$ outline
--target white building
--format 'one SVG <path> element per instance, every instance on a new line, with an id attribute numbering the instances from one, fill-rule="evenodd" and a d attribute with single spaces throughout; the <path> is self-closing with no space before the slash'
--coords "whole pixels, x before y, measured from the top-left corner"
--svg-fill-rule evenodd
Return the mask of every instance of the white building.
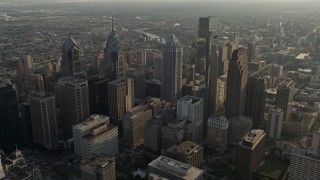
<path id="1" fill-rule="evenodd" d="M 203 137 L 203 116 L 204 104 L 204 100 L 201 98 L 190 96 L 185 96 L 177 101 L 177 118 L 180 120 L 186 120 L 192 123 L 192 141 L 198 144 L 202 143 Z"/>
<path id="2" fill-rule="evenodd" d="M 34 93 L 29 96 L 30 108 L 30 112 L 32 125 L 33 135 L 33 139 L 35 143 L 39 144 L 48 149 L 52 149 L 53 148 L 57 145 L 58 141 L 57 124 L 56 113 L 55 96 L 51 94 L 47 94 L 43 92 L 44 93 Z"/>
<path id="3" fill-rule="evenodd" d="M 227 118 L 223 117 L 218 117 L 212 116 L 208 119 L 207 126 L 207 143 L 216 147 L 217 148 L 222 150 L 226 150 L 227 148 L 227 142 L 228 132 L 229 122 Z"/>
<path id="4" fill-rule="evenodd" d="M 283 110 L 281 108 L 271 107 L 268 113 L 267 129 L 267 133 L 269 138 L 279 139 L 281 135 L 282 126 L 283 120 Z"/>
<path id="5" fill-rule="evenodd" d="M 99 154 L 104 153 L 113 156 L 117 155 L 119 151 L 118 142 L 118 129 L 116 126 L 109 124 L 109 117 L 101 115 L 91 115 L 87 120 L 77 125 L 73 126 L 73 130 L 74 148 L 76 154 L 82 157 L 87 157 L 94 153 Z"/>

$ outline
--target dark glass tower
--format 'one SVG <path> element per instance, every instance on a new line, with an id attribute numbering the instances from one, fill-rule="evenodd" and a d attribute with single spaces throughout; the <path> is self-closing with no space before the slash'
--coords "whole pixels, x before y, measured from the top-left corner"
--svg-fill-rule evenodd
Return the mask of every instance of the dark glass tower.
<path id="1" fill-rule="evenodd" d="M 15 144 L 17 144 L 18 138 L 18 132 L 19 112 L 17 94 L 16 90 L 14 85 L 7 83 L 1 82 L 0 80 L 0 144 L 0 148 L 7 152 L 12 150 L 15 148 Z"/>
<path id="2" fill-rule="evenodd" d="M 65 41 L 62 47 L 62 59 L 61 64 L 62 72 L 62 76 L 71 76 L 77 73 L 81 72 L 81 62 L 79 58 L 79 47 L 73 39 L 69 36 L 68 36 Z"/>

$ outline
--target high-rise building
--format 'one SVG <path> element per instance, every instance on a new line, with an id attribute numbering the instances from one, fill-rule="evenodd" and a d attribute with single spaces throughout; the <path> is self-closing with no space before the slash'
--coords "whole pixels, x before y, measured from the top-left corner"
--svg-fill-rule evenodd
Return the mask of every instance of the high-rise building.
<path id="1" fill-rule="evenodd" d="M 271 109 L 270 107 L 268 114 L 267 129 L 267 133 L 269 138 L 280 139 L 282 129 L 283 117 L 283 113 L 282 109 L 274 107 L 272 107 Z"/>
<path id="2" fill-rule="evenodd" d="M 57 122 L 55 96 L 51 94 L 42 92 L 40 93 L 34 93 L 29 95 L 30 111 L 32 123 L 33 137 L 34 143 L 35 143 L 39 144 L 48 149 L 52 149 L 57 146 L 58 142 Z"/>
<path id="3" fill-rule="evenodd" d="M 227 146 L 228 142 L 227 140 L 228 136 L 228 130 L 229 124 L 228 119 L 222 116 L 222 117 L 211 116 L 208 120 L 207 129 L 207 144 L 212 145 L 218 149 L 223 150 L 221 151 L 227 150 Z"/>
<path id="4" fill-rule="evenodd" d="M 221 76 L 227 72 L 228 70 L 228 65 L 230 56 L 229 53 L 229 48 L 232 48 L 232 46 L 230 46 L 227 44 L 223 45 L 221 45 L 218 47 L 219 52 L 218 61 L 218 71 L 217 75 L 220 76 Z"/>
<path id="5" fill-rule="evenodd" d="M 237 179 L 246 180 L 248 180 L 252 179 L 252 174 L 258 167 L 264 157 L 265 151 L 264 153 L 265 141 L 266 135 L 264 131 L 259 129 L 256 129 L 251 131 L 245 135 L 237 148 L 235 162 L 235 172 L 236 170 Z"/>
<path id="6" fill-rule="evenodd" d="M 146 51 L 144 50 L 138 50 L 136 53 L 136 59 L 138 64 L 142 66 L 146 66 Z"/>
<path id="7" fill-rule="evenodd" d="M 179 145 L 174 145 L 167 150 L 166 153 L 165 153 L 167 157 L 174 159 L 198 168 L 202 165 L 203 161 L 204 151 L 203 153 L 203 148 L 202 146 L 189 141 L 186 141 Z"/>
<path id="8" fill-rule="evenodd" d="M 104 153 L 113 156 L 117 155 L 119 151 L 118 138 L 118 128 L 115 126 L 109 123 L 109 117 L 101 115 L 91 115 L 87 120 L 74 126 L 73 125 L 73 129 L 74 149 L 76 154 L 82 157 L 86 158 L 93 154 L 99 154 Z"/>
<path id="9" fill-rule="evenodd" d="M 126 111 L 130 110 L 134 105 L 134 80 L 130 78 L 122 78 L 115 80 L 108 83 L 108 100 L 109 115 L 111 123 L 117 126 L 118 126 L 119 132 L 119 137 L 122 137 L 122 120 L 125 115 Z"/>
<path id="10" fill-rule="evenodd" d="M 284 113 L 283 117 L 284 121 L 288 121 L 290 119 L 291 109 L 291 102 L 292 104 L 295 88 L 295 83 L 291 80 L 287 79 L 289 80 L 286 80 L 280 84 L 278 89 L 277 90 L 276 101 L 276 105 L 282 109 Z"/>
<path id="11" fill-rule="evenodd" d="M 248 82 L 246 98 L 245 116 L 249 117 L 253 119 L 253 126 L 254 128 L 258 128 L 260 124 L 264 119 L 265 104 L 266 98 L 266 91 L 264 79 L 259 77 L 253 76 L 252 76 L 248 78 Z"/>
<path id="12" fill-rule="evenodd" d="M 116 173 L 115 158 L 109 157 L 110 156 L 103 154 L 99 154 L 101 155 L 93 155 L 89 158 L 82 161 L 81 166 L 81 179 L 92 180 L 107 180 L 105 179 L 112 180 L 116 180 Z"/>
<path id="13" fill-rule="evenodd" d="M 255 52 L 256 46 L 255 42 L 250 42 L 249 44 L 248 42 L 247 52 L 248 62 L 254 62 L 256 61 L 256 57 L 254 56 L 256 56 Z"/>
<path id="14" fill-rule="evenodd" d="M 134 79 L 134 86 L 135 98 L 142 99 L 146 98 L 146 73 L 144 69 L 130 69 L 126 72 L 126 76 L 131 78 Z"/>
<path id="15" fill-rule="evenodd" d="M 167 124 L 166 125 L 161 127 L 161 134 L 162 150 L 166 150 L 172 146 L 181 144 L 184 140 L 184 126 L 186 121 L 183 121 L 173 120 Z"/>
<path id="16" fill-rule="evenodd" d="M 107 88 L 109 80 L 106 79 L 102 76 L 93 76 L 88 79 L 89 99 L 90 114 L 97 114 L 108 115 L 108 97 Z"/>
<path id="17" fill-rule="evenodd" d="M 30 104 L 28 103 L 23 103 L 19 105 L 20 112 L 21 116 L 21 125 L 19 128 L 20 134 L 20 138 L 23 143 L 21 143 L 22 145 L 29 144 L 33 144 L 33 136 L 32 123 L 30 109 Z"/>
<path id="18" fill-rule="evenodd" d="M 163 75 L 163 59 L 161 54 L 156 54 L 154 59 L 155 63 L 154 65 L 155 75 L 155 79 L 162 81 Z"/>
<path id="19" fill-rule="evenodd" d="M 320 157 L 316 150 L 300 149 L 299 147 L 295 147 L 297 148 L 294 148 L 291 154 L 291 158 L 289 169 L 289 180 L 313 179 L 314 180 L 319 179 L 320 175 L 320 170 L 319 172 L 320 166 Z"/>
<path id="20" fill-rule="evenodd" d="M 160 98 L 161 96 L 161 85 L 162 85 L 160 81 L 158 80 L 152 79 L 154 80 L 146 81 L 146 97 L 148 97 L 148 96 Z"/>
<path id="21" fill-rule="evenodd" d="M 14 149 L 16 143 L 18 143 L 18 134 L 19 112 L 17 94 L 16 90 L 14 85 L 9 83 L 3 82 L 0 79 L 0 144 L 1 148 L 5 151 L 10 151 Z"/>
<path id="22" fill-rule="evenodd" d="M 311 142 L 311 149 L 319 151 L 320 149 L 320 130 L 319 130 L 315 132 L 313 132 Z"/>
<path id="23" fill-rule="evenodd" d="M 138 105 L 128 111 L 122 121 L 123 133 L 123 139 L 122 139 L 125 144 L 131 147 L 135 147 L 140 145 L 144 143 L 144 126 L 147 121 L 152 118 L 152 109 L 147 105 Z"/>
<path id="24" fill-rule="evenodd" d="M 89 117 L 89 109 L 88 86 L 88 82 L 87 80 L 70 77 L 66 77 L 64 78 L 60 78 L 58 81 L 59 95 L 59 99 L 61 115 L 61 123 L 63 127 L 69 136 L 72 136 L 72 126 L 79 123 L 80 122 L 84 121 L 85 119 Z"/>
<path id="25" fill-rule="evenodd" d="M 150 163 L 148 165 L 148 170 L 151 174 L 152 175 L 158 175 L 158 177 L 166 178 L 172 180 L 203 180 L 203 172 L 202 170 L 192 166 L 176 160 L 163 156 L 159 156 L 159 157 Z"/>
<path id="26" fill-rule="evenodd" d="M 229 119 L 228 138 L 228 144 L 234 145 L 238 145 L 244 135 L 252 130 L 252 119 L 248 117 L 239 116 L 237 117 L 236 117 Z"/>
<path id="27" fill-rule="evenodd" d="M 240 48 L 233 51 L 231 59 L 229 60 L 229 64 L 227 82 L 226 102 L 225 113 L 226 118 L 230 118 L 244 115 L 245 109 L 245 105 L 247 86 L 248 71 L 247 60 L 246 50 L 244 48 Z"/>
<path id="28" fill-rule="evenodd" d="M 106 78 L 111 80 L 112 81 L 121 78 L 125 76 L 125 55 L 122 50 L 121 45 L 117 37 L 113 28 L 113 18 L 112 20 L 112 30 L 108 38 L 105 49 L 104 50 L 104 66 L 105 76 Z"/>
<path id="29" fill-rule="evenodd" d="M 177 99 L 181 98 L 182 88 L 182 69 L 183 61 L 182 63 L 183 57 L 183 45 L 182 45 L 174 34 L 171 34 L 167 40 L 165 45 L 163 47 L 163 62 L 162 93 L 162 97 L 173 105 L 176 104 Z"/>
<path id="30" fill-rule="evenodd" d="M 192 138 L 190 138 L 190 140 L 198 144 L 202 143 L 203 137 L 203 126 L 204 128 L 203 122 L 203 118 L 204 100 L 201 98 L 190 96 L 185 96 L 177 101 L 177 118 L 182 121 L 182 120 L 186 120 L 190 122 L 192 125 Z"/>
<path id="31" fill-rule="evenodd" d="M 70 36 L 68 36 L 62 46 L 62 58 L 61 62 L 62 74 L 64 76 L 73 76 L 73 75 L 82 71 L 82 65 L 80 59 L 79 51 L 79 47 L 72 37 Z"/>

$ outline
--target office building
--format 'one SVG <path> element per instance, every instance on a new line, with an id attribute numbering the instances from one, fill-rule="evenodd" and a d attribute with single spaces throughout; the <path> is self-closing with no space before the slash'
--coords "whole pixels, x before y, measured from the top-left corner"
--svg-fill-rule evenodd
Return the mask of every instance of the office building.
<path id="1" fill-rule="evenodd" d="M 81 165 L 81 179 L 92 180 L 107 180 L 105 179 L 112 180 L 116 180 L 116 173 L 115 158 L 112 158 L 107 155 L 103 154 L 99 154 L 101 155 L 92 155 L 90 158 L 82 160 Z"/>
<path id="2" fill-rule="evenodd" d="M 282 109 L 275 107 L 271 107 L 273 108 L 270 108 L 268 113 L 267 128 L 267 133 L 269 138 L 280 139 L 282 129 L 283 117 L 283 113 Z"/>
<path id="3" fill-rule="evenodd" d="M 248 180 L 252 179 L 252 174 L 258 167 L 264 157 L 265 151 L 264 153 L 265 141 L 266 135 L 264 131 L 259 129 L 256 129 L 249 132 L 245 135 L 237 148 L 235 162 L 235 168 L 236 174 L 238 179 L 244 180 Z"/>
<path id="4" fill-rule="evenodd" d="M 2 149 L 7 152 L 13 150 L 15 146 L 18 142 L 18 138 L 19 132 L 18 133 L 19 112 L 17 94 L 17 92 L 14 85 L 6 82 L 2 82 L 0 79 L 0 143 L 1 149 Z"/>
<path id="5" fill-rule="evenodd" d="M 113 28 L 113 18 L 112 20 L 112 30 L 110 34 L 109 35 L 104 52 L 104 67 L 105 77 L 110 80 L 113 81 L 117 79 L 125 77 L 125 55 L 123 51 L 122 50 L 121 45 L 117 37 Z"/>
<path id="6" fill-rule="evenodd" d="M 251 118 L 242 116 L 237 116 L 239 117 L 236 117 L 229 119 L 228 138 L 228 144 L 234 145 L 238 145 L 244 135 L 252 130 L 252 126 L 253 122 Z"/>
<path id="7" fill-rule="evenodd" d="M 167 149 L 166 153 L 165 153 L 167 157 L 171 158 L 190 165 L 196 167 L 200 168 L 201 164 L 202 165 L 204 153 L 203 151 L 203 147 L 202 146 L 189 141 L 186 141 L 179 145 L 174 145 L 168 149 Z"/>
<path id="8" fill-rule="evenodd" d="M 136 147 L 144 143 L 144 126 L 147 121 L 152 118 L 152 109 L 147 105 L 138 105 L 128 111 L 122 121 L 123 131 L 123 139 L 122 139 L 125 144 L 131 147 Z"/>
<path id="9" fill-rule="evenodd" d="M 256 76 L 252 76 L 248 78 L 248 83 L 246 97 L 245 116 L 249 117 L 253 119 L 253 126 L 254 128 L 258 128 L 261 123 L 264 119 L 265 104 L 266 98 L 266 90 L 265 86 L 264 79 Z"/>
<path id="10" fill-rule="evenodd" d="M 228 142 L 227 140 L 228 136 L 228 131 L 229 123 L 228 119 L 222 116 L 222 117 L 211 116 L 208 120 L 207 129 L 207 144 L 212 145 L 217 149 L 222 150 L 222 151 L 227 150 L 227 146 Z"/>
<path id="11" fill-rule="evenodd" d="M 42 92 L 43 93 L 34 93 L 29 95 L 30 111 L 31 119 L 32 123 L 33 137 L 34 143 L 41 145 L 46 148 L 48 149 L 52 149 L 57 146 L 58 142 L 58 134 L 57 129 L 58 127 L 57 122 L 56 111 L 56 107 L 55 96 L 51 94 Z"/>
<path id="12" fill-rule="evenodd" d="M 203 118 L 204 100 L 201 98 L 190 96 L 185 96 L 177 101 L 177 118 L 182 121 L 182 120 L 186 120 L 192 124 L 192 137 L 190 140 L 198 144 L 202 143 L 203 137 L 203 126 L 204 128 L 203 122 Z"/>
<path id="13" fill-rule="evenodd" d="M 210 32 L 213 32 L 217 30 L 218 28 L 218 18 L 215 16 L 210 16 L 208 17 L 200 17 L 199 19 L 198 34 L 198 38 L 207 38 L 210 34 Z"/>
<path id="14" fill-rule="evenodd" d="M 320 149 L 320 130 L 319 130 L 315 132 L 313 132 L 311 142 L 311 147 L 310 147 L 311 149 L 319 151 Z"/>
<path id="15" fill-rule="evenodd" d="M 183 57 L 183 45 L 182 45 L 174 34 L 171 34 L 167 40 L 165 45 L 163 47 L 163 72 L 162 83 L 162 98 L 169 102 L 173 105 L 176 104 L 177 99 L 181 98 L 182 88 L 182 69 L 183 61 L 182 63 Z"/>
<path id="16" fill-rule="evenodd" d="M 255 42 L 250 42 L 249 44 L 248 42 L 247 49 L 248 62 L 255 62 L 256 60 L 256 51 L 255 53 L 256 46 Z"/>
<path id="17" fill-rule="evenodd" d="M 247 58 L 246 51 L 244 48 L 240 48 L 233 51 L 231 59 L 229 60 L 229 64 L 227 80 L 226 104 L 225 107 L 225 115 L 228 119 L 233 117 L 240 116 L 244 115 L 245 109 L 245 104 L 247 88 L 248 69 L 247 62 Z"/>
<path id="18" fill-rule="evenodd" d="M 136 60 L 138 64 L 142 66 L 146 66 L 146 56 L 147 54 L 145 50 L 138 50 L 136 53 Z"/>
<path id="19" fill-rule="evenodd" d="M 21 145 L 33 144 L 33 136 L 32 123 L 30 109 L 30 104 L 28 103 L 23 103 L 19 105 L 20 112 L 21 116 L 21 124 L 22 124 L 20 128 L 19 127 L 20 134 L 20 138 L 22 142 Z"/>
<path id="20" fill-rule="evenodd" d="M 131 78 L 134 79 L 134 86 L 135 98 L 140 99 L 142 99 L 146 98 L 146 73 L 144 69 L 130 69 L 126 71 L 126 76 Z"/>
<path id="21" fill-rule="evenodd" d="M 115 80 L 108 83 L 108 100 L 109 115 L 111 123 L 119 127 L 119 137 L 122 137 L 122 120 L 125 115 L 126 111 L 130 110 L 134 105 L 134 80 L 130 78 L 122 78 Z"/>
<path id="22" fill-rule="evenodd" d="M 289 180 L 300 180 L 302 179 L 315 180 L 319 179 L 320 175 L 320 170 L 319 172 L 320 166 L 320 156 L 318 152 L 314 150 L 306 149 L 300 149 L 299 147 L 295 147 L 297 148 L 294 148 L 291 154 L 291 158 L 289 170 Z"/>
<path id="23" fill-rule="evenodd" d="M 163 156 L 159 156 L 159 157 L 150 163 L 148 165 L 148 171 L 153 174 L 157 175 L 163 178 L 166 178 L 172 180 L 203 180 L 203 170 L 197 168 L 192 166 L 173 159 Z"/>
<path id="24" fill-rule="evenodd" d="M 230 57 L 229 48 L 231 49 L 233 47 L 227 44 L 224 45 L 220 45 L 218 48 L 219 53 L 218 60 L 218 71 L 217 76 L 221 76 L 227 72 L 228 70 L 228 66 Z"/>
<path id="25" fill-rule="evenodd" d="M 81 72 L 82 70 L 79 51 L 79 47 L 72 37 L 71 36 L 67 36 L 65 40 L 62 47 L 62 61 L 61 59 L 62 76 L 72 76 L 77 73 Z"/>
<path id="26" fill-rule="evenodd" d="M 184 126 L 186 121 L 180 121 L 175 119 L 169 122 L 164 126 L 161 127 L 161 134 L 162 150 L 166 150 L 172 146 L 181 144 L 184 140 Z"/>
<path id="27" fill-rule="evenodd" d="M 160 81 L 158 80 L 152 79 L 154 80 L 146 81 L 146 97 L 148 97 L 148 96 L 160 98 L 161 96 L 161 87 L 162 85 Z"/>
<path id="28" fill-rule="evenodd" d="M 289 120 L 290 119 L 291 111 L 291 103 L 292 103 L 295 90 L 295 84 L 292 80 L 288 79 L 287 79 L 279 85 L 279 87 L 277 90 L 276 101 L 276 105 L 282 109 L 284 113 L 283 118 L 285 122 Z"/>
<path id="29" fill-rule="evenodd" d="M 119 153 L 118 136 L 118 128 L 115 126 L 109 123 L 109 117 L 101 115 L 91 115 L 87 120 L 74 126 L 73 127 L 74 150 L 76 154 L 84 158 L 88 157 L 92 154 L 99 154 L 104 153 L 113 156 L 117 155 Z"/>
<path id="30" fill-rule="evenodd" d="M 109 80 L 104 78 L 103 76 L 93 76 L 88 79 L 89 99 L 90 114 L 97 114 L 108 115 L 108 93 L 107 88 Z"/>
<path id="31" fill-rule="evenodd" d="M 87 80 L 70 77 L 67 77 L 58 79 L 59 96 L 59 100 L 61 116 L 61 123 L 66 132 L 70 136 L 72 136 L 72 126 L 79 123 L 83 121 L 89 117 L 89 113 L 88 82 Z"/>

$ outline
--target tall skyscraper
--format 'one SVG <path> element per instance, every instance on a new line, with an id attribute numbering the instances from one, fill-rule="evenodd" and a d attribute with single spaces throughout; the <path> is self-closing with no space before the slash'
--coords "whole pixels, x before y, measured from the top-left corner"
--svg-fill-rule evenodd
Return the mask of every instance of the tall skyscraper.
<path id="1" fill-rule="evenodd" d="M 22 142 L 21 144 L 23 145 L 28 144 L 33 144 L 33 136 L 32 123 L 30 109 L 30 104 L 28 103 L 23 103 L 19 105 L 20 112 L 21 116 L 21 126 L 19 126 L 20 136 L 20 138 Z"/>
<path id="2" fill-rule="evenodd" d="M 117 126 L 118 126 L 119 132 L 119 137 L 122 137 L 122 120 L 125 115 L 126 111 L 130 110 L 134 105 L 134 80 L 130 78 L 122 78 L 115 80 L 108 83 L 108 100 L 109 115 L 111 123 Z"/>
<path id="3" fill-rule="evenodd" d="M 109 80 L 104 78 L 103 76 L 93 76 L 88 79 L 89 95 L 89 99 L 90 113 L 93 114 L 97 114 L 108 115 L 108 97 L 107 88 Z"/>
<path id="4" fill-rule="evenodd" d="M 218 149 L 223 150 L 221 151 L 227 150 L 227 146 L 228 142 L 227 140 L 228 136 L 228 128 L 229 124 L 228 120 L 224 117 L 218 117 L 212 116 L 208 119 L 207 132 L 207 144 L 208 144 L 212 145 Z"/>
<path id="5" fill-rule="evenodd" d="M 121 48 L 121 45 L 115 32 L 113 28 L 113 18 L 112 21 L 112 30 L 108 38 L 104 52 L 104 66 L 105 76 L 106 78 L 111 80 L 112 81 L 121 78 L 125 76 L 125 56 Z"/>
<path id="6" fill-rule="evenodd" d="M 81 167 L 81 179 L 92 180 L 102 180 L 106 179 L 111 180 L 116 180 L 116 173 L 115 158 L 109 157 L 110 156 L 103 154 L 99 154 L 101 155 L 92 155 L 90 158 L 82 160 Z"/>
<path id="7" fill-rule="evenodd" d="M 117 155 L 119 151 L 118 138 L 118 128 L 115 126 L 109 123 L 109 117 L 101 115 L 95 115 L 90 116 L 87 120 L 74 126 L 73 125 L 73 129 L 74 149 L 76 154 L 84 158 L 88 158 L 92 154 L 99 154 L 104 153 L 113 156 Z"/>
<path id="8" fill-rule="evenodd" d="M 56 115 L 56 111 L 55 96 L 51 94 L 42 92 L 43 93 L 34 93 L 30 95 L 29 94 L 30 109 L 32 124 L 33 133 L 33 137 L 34 143 L 35 143 L 39 144 L 48 149 L 52 149 L 57 146 L 58 142 L 57 121 Z"/>
<path id="9" fill-rule="evenodd" d="M 184 140 L 184 129 L 185 121 L 172 120 L 172 121 L 167 123 L 166 125 L 161 127 L 161 134 L 162 150 L 166 151 L 169 148 L 174 145 L 178 145 L 182 143 Z"/>
<path id="10" fill-rule="evenodd" d="M 163 156 L 159 156 L 159 157 L 150 163 L 148 164 L 149 178 L 157 177 L 162 179 L 167 178 L 165 179 L 176 180 L 202 180 L 203 178 L 203 172 L 202 170 L 192 166 L 176 160 Z"/>
<path id="11" fill-rule="evenodd" d="M 248 61 L 249 62 L 254 62 L 256 61 L 256 57 L 254 56 L 256 56 L 255 52 L 256 46 L 255 42 L 252 42 L 248 43 L 247 51 Z"/>
<path id="12" fill-rule="evenodd" d="M 237 179 L 246 180 L 251 180 L 252 178 L 252 174 L 258 167 L 264 157 L 265 151 L 264 153 L 265 141 L 266 135 L 264 131 L 259 129 L 255 129 L 245 135 L 237 148 L 235 162 L 235 169 L 237 177 Z"/>
<path id="13" fill-rule="evenodd" d="M 276 101 L 276 105 L 282 109 L 284 113 L 283 117 L 284 121 L 288 121 L 290 119 L 291 109 L 291 104 L 293 100 L 294 93 L 295 87 L 295 83 L 291 80 L 287 79 L 289 80 L 286 80 L 280 84 L 278 89 L 277 90 Z"/>
<path id="14" fill-rule="evenodd" d="M 242 139 L 242 138 L 244 135 L 252 130 L 252 119 L 248 117 L 238 116 L 240 117 L 234 117 L 230 119 L 229 119 L 228 138 L 228 144 L 234 145 L 237 146 Z"/>
<path id="15" fill-rule="evenodd" d="M 0 147 L 5 151 L 10 151 L 14 149 L 16 143 L 18 143 L 18 130 L 19 116 L 19 112 L 17 94 L 15 87 L 15 86 L 9 83 L 3 82 L 0 79 Z"/>
<path id="16" fill-rule="evenodd" d="M 89 81 L 81 79 L 70 77 L 66 77 L 64 78 L 60 78 L 58 81 L 59 95 L 59 99 L 61 115 L 61 123 L 63 127 L 69 136 L 72 136 L 72 126 L 81 122 L 90 116 L 89 115 L 88 82 Z"/>
<path id="17" fill-rule="evenodd" d="M 143 99 L 146 98 L 146 73 L 144 69 L 131 69 L 126 72 L 126 76 L 131 78 L 134 79 L 135 98 L 139 99 Z"/>
<path id="18" fill-rule="evenodd" d="M 282 129 L 283 117 L 283 110 L 279 108 L 273 107 L 271 108 L 270 108 L 268 113 L 267 128 L 266 130 L 269 138 L 280 139 Z"/>
<path id="19" fill-rule="evenodd" d="M 295 148 L 294 148 L 291 154 L 291 158 L 289 170 L 289 178 L 287 179 L 291 180 L 312 179 L 314 180 L 319 179 L 320 175 L 320 170 L 319 172 L 320 166 L 320 160 L 319 153 L 318 153 L 314 150 L 302 149 L 298 147 L 297 147 Z"/>
<path id="20" fill-rule="evenodd" d="M 258 128 L 260 124 L 264 119 L 265 104 L 266 98 L 266 91 L 264 79 L 259 77 L 254 76 L 250 76 L 248 80 L 247 92 L 246 97 L 246 103 L 245 116 L 251 117 L 253 120 L 253 128 Z"/>
<path id="21" fill-rule="evenodd" d="M 126 114 L 122 121 L 123 133 L 123 142 L 127 145 L 131 147 L 135 147 L 140 145 L 144 143 L 144 126 L 147 121 L 152 118 L 152 109 L 147 105 L 139 105 L 129 110 Z"/>
<path id="22" fill-rule="evenodd" d="M 70 36 L 68 36 L 63 44 L 62 49 L 62 59 L 61 63 L 62 73 L 63 76 L 72 76 L 77 73 L 81 72 L 82 70 L 79 52 L 79 47 L 72 37 Z"/>
<path id="23" fill-rule="evenodd" d="M 244 48 L 240 48 L 233 51 L 231 59 L 229 61 L 228 75 L 227 79 L 227 83 L 226 102 L 225 115 L 228 119 L 234 117 L 244 115 L 245 109 L 245 105 L 247 86 L 248 71 L 247 60 L 246 50 Z"/>
<path id="24" fill-rule="evenodd" d="M 202 143 L 203 137 L 203 118 L 204 100 L 201 98 L 190 96 L 185 96 L 177 101 L 177 118 L 182 121 L 185 120 L 189 121 L 192 125 L 192 137 L 190 140 L 198 144 Z"/>
<path id="25" fill-rule="evenodd" d="M 162 97 L 173 105 L 176 104 L 177 99 L 181 98 L 182 88 L 182 69 L 183 61 L 182 63 L 183 57 L 183 45 L 182 45 L 174 34 L 171 34 L 167 40 L 166 43 L 163 48 L 163 65 L 162 92 Z"/>

